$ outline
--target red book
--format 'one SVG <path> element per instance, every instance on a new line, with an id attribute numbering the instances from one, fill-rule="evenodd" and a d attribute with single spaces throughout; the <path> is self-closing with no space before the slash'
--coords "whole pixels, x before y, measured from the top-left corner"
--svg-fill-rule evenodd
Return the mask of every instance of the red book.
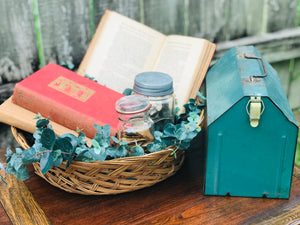
<path id="1" fill-rule="evenodd" d="M 55 64 L 48 64 L 48 65 L 34 73 L 20 82 L 16 84 L 13 95 L 12 102 L 35 113 L 39 113 L 44 117 L 49 117 L 53 121 L 75 131 L 77 127 L 82 130 L 88 137 L 93 138 L 97 130 L 93 127 L 94 123 L 100 125 L 111 124 L 111 134 L 113 135 L 117 132 L 118 116 L 115 110 L 115 102 L 124 95 L 97 83 L 87 78 L 81 76 L 65 68 Z"/>

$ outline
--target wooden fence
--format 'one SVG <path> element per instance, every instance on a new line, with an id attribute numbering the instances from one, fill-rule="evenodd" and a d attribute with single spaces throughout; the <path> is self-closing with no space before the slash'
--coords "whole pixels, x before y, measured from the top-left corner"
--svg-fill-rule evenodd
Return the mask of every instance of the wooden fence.
<path id="1" fill-rule="evenodd" d="M 218 44 L 215 60 L 219 58 L 229 47 L 242 44 L 254 44 L 267 60 L 271 62 L 279 74 L 293 109 L 300 106 L 300 77 L 300 33 L 299 20 L 299 0 L 47 0 L 0 0 L 0 98 L 4 99 L 10 94 L 13 86 L 12 82 L 19 81 L 46 64 L 52 62 L 59 64 L 63 61 L 78 66 L 89 44 L 95 29 L 104 11 L 108 8 L 141 22 L 165 34 L 180 34 L 205 38 Z"/>

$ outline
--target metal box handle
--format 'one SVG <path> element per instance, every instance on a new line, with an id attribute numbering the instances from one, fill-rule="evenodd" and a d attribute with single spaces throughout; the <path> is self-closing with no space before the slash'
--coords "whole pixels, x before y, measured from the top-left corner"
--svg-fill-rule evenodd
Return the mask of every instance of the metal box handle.
<path id="1" fill-rule="evenodd" d="M 260 57 L 255 56 L 251 55 L 244 54 L 244 58 L 251 59 L 257 59 L 261 61 L 261 64 L 263 68 L 264 72 L 264 74 L 260 75 L 250 75 L 250 80 L 252 80 L 254 78 L 262 78 L 267 76 L 267 73 L 263 59 Z"/>

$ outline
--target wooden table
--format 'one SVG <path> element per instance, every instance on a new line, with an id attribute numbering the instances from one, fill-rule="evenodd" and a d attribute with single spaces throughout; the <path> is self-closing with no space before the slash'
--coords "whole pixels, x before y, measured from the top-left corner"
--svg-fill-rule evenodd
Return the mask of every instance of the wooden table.
<path id="1" fill-rule="evenodd" d="M 226 224 L 289 224 L 300 219 L 300 169 L 295 166 L 290 200 L 258 198 L 226 197 L 203 196 L 203 160 L 204 156 L 202 150 L 197 147 L 188 151 L 184 165 L 176 175 L 152 187 L 129 193 L 112 196 L 84 196 L 65 192 L 49 184 L 33 173 L 31 168 L 31 178 L 23 183 L 12 178 L 8 178 L 9 185 L 0 184 L 0 199 L 4 208 L 0 206 L 0 224 L 64 224 L 90 224 L 189 224 Z"/>

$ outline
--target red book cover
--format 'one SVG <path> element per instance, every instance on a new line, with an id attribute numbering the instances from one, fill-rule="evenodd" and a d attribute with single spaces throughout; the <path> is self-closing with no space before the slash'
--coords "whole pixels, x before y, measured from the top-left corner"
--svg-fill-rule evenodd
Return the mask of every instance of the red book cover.
<path id="1" fill-rule="evenodd" d="M 40 113 L 44 117 L 49 117 L 53 121 L 75 131 L 77 127 L 82 130 L 88 137 L 93 138 L 96 132 L 97 132 L 93 125 L 96 124 L 100 125 L 111 124 L 111 134 L 113 135 L 117 132 L 118 116 L 115 110 L 115 102 L 124 95 L 97 83 L 87 78 L 81 76 L 65 68 L 55 64 L 48 64 L 48 65 L 34 73 L 20 82 L 16 84 L 13 95 L 12 101 L 16 104 L 35 113 Z"/>

